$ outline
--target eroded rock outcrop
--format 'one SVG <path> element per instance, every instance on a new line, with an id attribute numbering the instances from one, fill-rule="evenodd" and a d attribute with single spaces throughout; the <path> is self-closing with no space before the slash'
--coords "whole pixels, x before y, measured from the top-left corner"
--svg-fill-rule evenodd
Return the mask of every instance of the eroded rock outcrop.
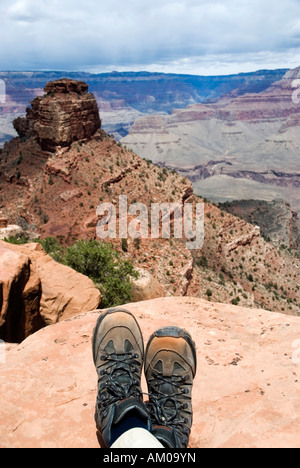
<path id="1" fill-rule="evenodd" d="M 44 89 L 46 93 L 44 96 L 35 98 L 31 103 L 31 108 L 27 108 L 27 113 L 26 118 L 17 118 L 14 122 L 14 126 L 20 137 L 27 137 L 36 136 L 43 150 L 54 152 L 57 146 L 65 147 L 70 146 L 72 142 L 91 138 L 101 126 L 98 107 L 96 100 L 92 94 L 88 92 L 88 85 L 84 82 L 65 79 L 61 79 L 53 82 L 49 82 Z"/>
<path id="2" fill-rule="evenodd" d="M 99 291 L 91 280 L 68 267 L 55 262 L 50 256 L 46 254 L 39 244 L 28 244 L 21 246 L 10 244 L 0 241 L 0 339 L 9 342 L 20 342 L 33 333 L 45 326 L 98 307 L 101 301 L 101 295 Z"/>
<path id="3" fill-rule="evenodd" d="M 32 267 L 29 256 L 25 255 L 19 251 L 6 248 L 5 242 L 0 242 L 0 338 L 8 342 L 20 342 L 28 336 L 43 327 L 45 323 L 40 313 L 41 285 L 40 279 Z"/>

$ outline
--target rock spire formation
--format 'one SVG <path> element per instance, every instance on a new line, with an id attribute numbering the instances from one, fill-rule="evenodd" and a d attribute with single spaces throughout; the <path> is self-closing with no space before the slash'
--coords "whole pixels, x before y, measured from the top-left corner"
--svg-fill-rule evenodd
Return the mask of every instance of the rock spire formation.
<path id="1" fill-rule="evenodd" d="M 14 126 L 20 137 L 24 138 L 34 136 L 36 136 L 41 148 L 45 151 L 54 152 L 58 146 L 63 147 L 68 147 L 75 141 L 90 139 L 101 127 L 101 122 L 97 103 L 94 95 L 88 92 L 88 86 L 85 82 L 66 79 L 60 79 L 60 80 L 49 82 L 44 89 L 45 95 L 34 99 L 31 103 L 31 107 L 27 108 L 27 114 L 25 118 L 20 117 L 14 120 Z"/>

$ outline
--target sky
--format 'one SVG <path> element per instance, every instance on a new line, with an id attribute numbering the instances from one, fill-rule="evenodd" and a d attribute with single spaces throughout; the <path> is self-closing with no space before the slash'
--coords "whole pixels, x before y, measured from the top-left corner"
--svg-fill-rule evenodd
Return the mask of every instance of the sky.
<path id="1" fill-rule="evenodd" d="M 268 69 L 300 67 L 300 0 L 80 0 L 0 0 L 0 70 L 32 71 L 39 70 L 85 71 L 96 73 L 114 71 L 142 71 L 207 75 L 222 75 Z"/>

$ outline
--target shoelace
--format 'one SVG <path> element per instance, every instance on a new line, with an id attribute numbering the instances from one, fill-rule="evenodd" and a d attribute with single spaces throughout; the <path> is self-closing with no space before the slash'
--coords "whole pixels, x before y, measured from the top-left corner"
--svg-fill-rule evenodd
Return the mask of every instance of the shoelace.
<path id="1" fill-rule="evenodd" d="M 138 354 L 134 353 L 117 354 L 113 353 L 107 353 L 101 357 L 102 361 L 109 361 L 109 363 L 105 369 L 99 371 L 99 390 L 101 390 L 101 396 L 98 397 L 102 405 L 108 406 L 115 402 L 134 395 L 140 395 L 141 393 L 137 386 L 141 383 L 139 382 L 138 369 L 139 363 L 132 360 L 139 358 Z M 103 365 L 97 367 L 98 371 Z M 118 381 L 123 380 L 122 384 Z M 105 388 L 106 392 L 102 392 Z"/>
<path id="2" fill-rule="evenodd" d="M 110 361 L 106 368 L 100 371 L 99 379 L 98 408 L 105 409 L 104 414 L 105 417 L 106 409 L 112 404 L 129 397 L 134 396 L 141 397 L 142 393 L 138 387 L 140 384 L 140 379 L 137 373 L 139 364 L 133 361 L 133 360 L 138 358 L 138 354 L 134 353 L 118 354 L 112 353 L 108 353 L 100 357 L 104 361 Z M 97 368 L 100 369 L 103 365 L 103 364 Z"/>
<path id="3" fill-rule="evenodd" d="M 188 410 L 188 404 L 180 401 L 184 394 L 189 394 L 189 390 L 186 388 L 182 388 L 182 384 L 187 385 L 185 376 L 174 376 L 169 377 L 163 376 L 160 372 L 156 372 L 153 377 L 149 382 L 149 385 L 153 391 L 149 394 L 149 403 L 151 407 L 151 415 L 158 425 L 168 426 L 173 428 L 178 436 L 181 438 L 183 434 L 188 437 L 190 432 L 186 425 L 189 421 L 181 412 L 190 414 Z M 166 394 L 160 390 L 161 387 L 164 383 L 167 384 L 175 389 L 173 393 Z"/>

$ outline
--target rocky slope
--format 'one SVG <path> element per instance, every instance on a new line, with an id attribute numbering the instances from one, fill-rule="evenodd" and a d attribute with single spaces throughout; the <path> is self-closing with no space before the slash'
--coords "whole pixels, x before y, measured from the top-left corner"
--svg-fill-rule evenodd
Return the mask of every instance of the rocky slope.
<path id="1" fill-rule="evenodd" d="M 300 366 L 299 361 L 299 343 L 300 319 L 257 309 L 248 309 L 226 305 L 210 303 L 199 299 L 174 297 L 132 304 L 125 306 L 134 313 L 142 328 L 145 344 L 152 333 L 159 327 L 170 325 L 184 326 L 192 335 L 197 347 L 198 369 L 193 388 L 194 421 L 189 446 L 200 448 L 299 448 L 300 415 L 299 398 Z M 93 415 L 96 397 L 97 378 L 92 359 L 91 340 L 93 329 L 100 311 L 94 311 L 50 326 L 34 334 L 19 345 L 8 347 L 0 364 L 1 403 L 0 408 L 0 447 L 21 448 L 29 447 L 58 448 L 99 448 Z M 143 391 L 147 391 L 146 383 L 143 379 Z"/>
<path id="2" fill-rule="evenodd" d="M 299 151 L 299 105 L 293 97 L 297 91 L 294 86 L 300 75 L 300 68 L 288 72 L 282 79 L 264 91 L 257 93 L 248 93 L 235 97 L 231 94 L 219 100 L 190 106 L 182 110 L 175 109 L 171 115 L 146 116 L 138 119 L 122 142 L 142 156 L 150 153 L 154 162 L 176 169 L 192 180 L 195 192 L 216 201 L 230 201 L 234 199 L 253 198 L 270 201 L 276 198 L 282 198 L 289 202 L 294 210 L 300 211 L 298 191 L 300 184 L 298 157 Z"/>
<path id="3" fill-rule="evenodd" d="M 279 249 L 271 243 L 264 240 L 260 233 L 260 228 L 222 211 L 216 206 L 206 203 L 205 226 L 205 242 L 201 251 L 193 253 L 195 270 L 199 273 L 193 276 L 188 289 L 188 295 L 197 296 L 200 291 L 211 296 L 212 300 L 220 302 L 231 302 L 249 307 L 256 305 L 271 310 L 299 315 L 299 270 L 300 264 L 299 260 L 286 250 Z"/>
<path id="4" fill-rule="evenodd" d="M 128 205 L 140 201 L 150 210 L 152 203 L 177 202 L 182 206 L 187 203 L 198 203 L 203 201 L 193 194 L 191 182 L 174 172 L 154 166 L 149 160 L 144 160 L 111 138 L 99 128 L 91 137 L 72 142 L 69 147 L 57 146 L 50 153 L 41 148 L 37 134 L 17 138 L 6 144 L 0 156 L 0 208 L 10 224 L 20 225 L 26 231 L 43 237 L 55 236 L 66 246 L 79 239 L 97 238 L 96 227 L 99 220 L 96 210 L 99 203 L 109 202 L 114 204 L 118 213 L 119 195 L 128 195 Z M 186 295 L 200 297 L 222 302 L 232 302 L 249 307 L 257 306 L 290 314 L 299 314 L 299 259 L 294 258 L 287 251 L 279 251 L 272 245 L 264 241 L 257 229 L 207 202 L 205 206 L 205 241 L 202 251 L 193 251 L 186 249 L 186 239 L 144 239 L 136 243 L 129 237 L 125 253 L 120 238 L 112 239 L 114 247 L 137 266 L 149 271 L 159 282 L 167 295 Z M 44 98 L 53 102 L 62 98 L 55 95 Z M 72 91 L 69 97 L 70 103 L 74 101 Z M 78 101 L 80 97 L 75 99 L 75 109 Z"/>
<path id="5" fill-rule="evenodd" d="M 260 226 L 263 237 L 270 240 L 279 246 L 299 250 L 300 248 L 300 219 L 297 213 L 291 210 L 289 204 L 282 200 L 276 200 L 271 202 L 252 200 L 241 200 L 228 203 L 221 204 L 221 207 L 228 212 L 245 220 L 250 223 L 255 224 Z"/>

